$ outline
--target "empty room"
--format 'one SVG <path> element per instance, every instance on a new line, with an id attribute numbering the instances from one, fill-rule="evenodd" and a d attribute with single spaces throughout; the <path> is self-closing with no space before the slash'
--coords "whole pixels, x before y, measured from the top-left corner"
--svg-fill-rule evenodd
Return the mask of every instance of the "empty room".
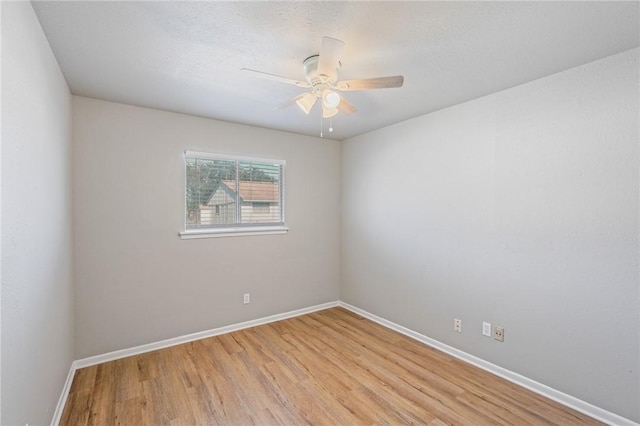
<path id="1" fill-rule="evenodd" d="M 0 424 L 5 425 L 473 425 L 640 425 L 640 1 L 475 2 L 233 1 L 1 1 L 0 320 Z"/>

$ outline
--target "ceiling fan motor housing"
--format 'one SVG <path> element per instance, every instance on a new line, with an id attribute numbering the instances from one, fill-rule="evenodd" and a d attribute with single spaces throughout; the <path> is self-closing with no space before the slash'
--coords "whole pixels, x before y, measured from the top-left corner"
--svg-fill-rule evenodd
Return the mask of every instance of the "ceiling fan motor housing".
<path id="1" fill-rule="evenodd" d="M 313 55 L 303 61 L 303 69 L 306 81 L 313 87 L 314 91 L 319 95 L 323 90 L 331 88 L 335 83 L 337 79 L 337 74 L 341 64 L 338 62 L 335 70 L 331 75 L 319 74 L 318 71 L 319 55 Z"/>

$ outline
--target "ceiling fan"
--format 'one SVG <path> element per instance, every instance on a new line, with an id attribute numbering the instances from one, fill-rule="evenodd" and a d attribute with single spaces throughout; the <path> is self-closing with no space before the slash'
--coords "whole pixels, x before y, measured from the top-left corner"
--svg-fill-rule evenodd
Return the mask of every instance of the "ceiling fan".
<path id="1" fill-rule="evenodd" d="M 349 115 L 358 110 L 337 92 L 402 87 L 404 80 L 403 75 L 362 79 L 338 81 L 338 72 L 341 66 L 340 62 L 344 48 L 344 41 L 324 36 L 322 40 L 319 54 L 308 57 L 303 62 L 304 81 L 294 79 L 245 68 L 240 71 L 248 72 L 260 77 L 293 85 L 310 90 L 299 95 L 279 106 L 281 108 L 287 107 L 295 103 L 305 114 L 309 114 L 318 99 L 321 99 L 322 113 L 322 118 L 329 118 L 334 116 L 339 112 Z"/>

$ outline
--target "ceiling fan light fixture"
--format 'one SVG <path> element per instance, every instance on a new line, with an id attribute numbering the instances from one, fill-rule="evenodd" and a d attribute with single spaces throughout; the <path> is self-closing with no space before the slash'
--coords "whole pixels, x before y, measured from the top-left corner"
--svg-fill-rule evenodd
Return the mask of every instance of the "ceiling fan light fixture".
<path id="1" fill-rule="evenodd" d="M 322 117 L 325 118 L 330 118 L 338 114 L 339 110 L 335 108 L 327 108 L 327 107 L 323 105 L 322 112 Z"/>
<path id="2" fill-rule="evenodd" d="M 322 96 L 323 104 L 324 107 L 330 109 L 335 109 L 339 104 L 341 99 L 339 94 L 334 91 L 328 89 L 323 92 Z"/>
<path id="3" fill-rule="evenodd" d="M 301 97 L 296 100 L 296 103 L 298 106 L 304 113 L 308 115 L 314 105 L 316 101 L 316 96 L 311 93 L 306 93 L 305 95 Z"/>

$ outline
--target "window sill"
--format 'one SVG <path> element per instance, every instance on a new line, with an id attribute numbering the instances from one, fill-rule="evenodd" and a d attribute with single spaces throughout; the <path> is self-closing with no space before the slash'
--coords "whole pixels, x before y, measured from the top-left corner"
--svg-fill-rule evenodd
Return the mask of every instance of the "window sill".
<path id="1" fill-rule="evenodd" d="M 212 238 L 227 237 L 246 236 L 267 235 L 284 234 L 288 232 L 289 228 L 285 226 L 257 226 L 255 227 L 221 228 L 215 229 L 203 229 L 189 230 L 181 232 L 179 234 L 180 239 L 191 239 Z"/>

